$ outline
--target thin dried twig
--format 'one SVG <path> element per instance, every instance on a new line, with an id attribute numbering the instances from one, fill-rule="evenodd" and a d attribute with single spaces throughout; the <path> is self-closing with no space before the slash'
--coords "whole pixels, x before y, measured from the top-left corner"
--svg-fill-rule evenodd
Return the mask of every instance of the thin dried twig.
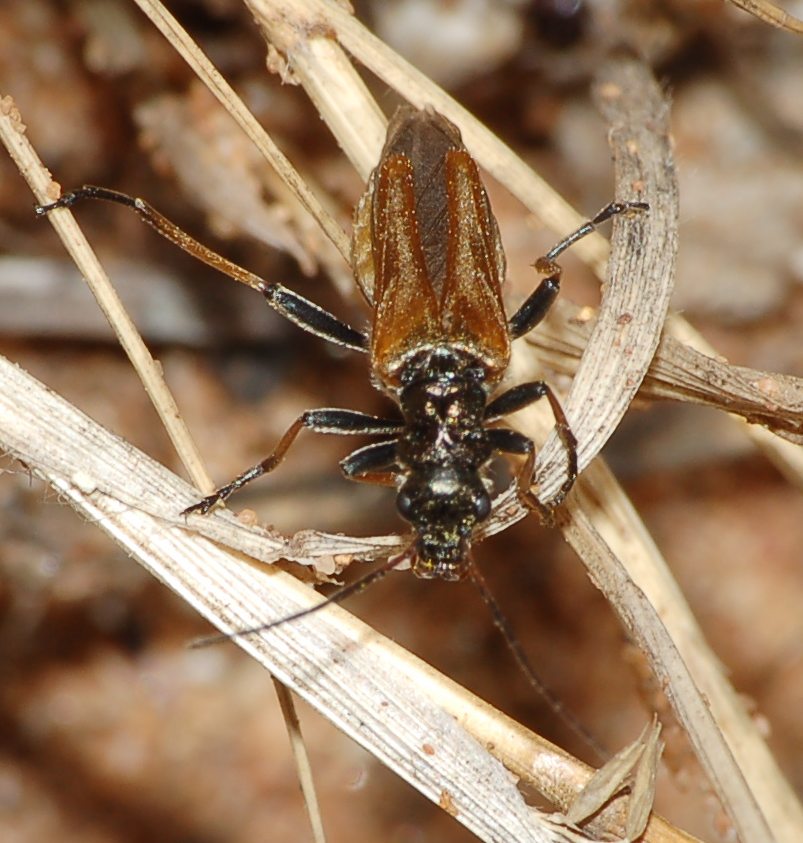
<path id="1" fill-rule="evenodd" d="M 664 334 L 638 394 L 640 398 L 673 400 L 698 404 L 722 410 L 743 422 L 747 434 L 763 451 L 790 483 L 803 488 L 803 390 L 803 379 L 736 366 L 679 342 L 674 336 Z M 571 375 L 576 371 L 594 316 L 590 308 L 580 309 L 567 302 L 558 302 L 555 308 L 556 316 L 527 340 L 538 352 L 539 358 L 547 368 Z"/>
<path id="2" fill-rule="evenodd" d="M 138 374 L 180 458 L 199 489 L 205 492 L 215 487 L 205 471 L 197 448 L 162 377 L 161 369 L 153 358 L 124 308 L 112 284 L 71 214 L 60 209 L 51 215 L 50 220 L 68 252 L 82 275 Z M 10 97 L 1 97 L 0 104 L 3 142 L 32 191 L 37 203 L 45 204 L 59 197 L 60 189 L 52 180 L 25 136 L 18 112 Z"/>
<path id="3" fill-rule="evenodd" d="M 730 0 L 731 3 L 764 22 L 782 29 L 799 34 L 803 33 L 803 21 L 789 14 L 775 4 L 764 0 Z"/>
<path id="4" fill-rule="evenodd" d="M 135 0 L 142 10 L 157 27 L 208 88 L 234 118 L 242 129 L 316 220 L 347 261 L 349 257 L 349 243 L 342 229 L 320 203 L 286 157 L 257 121 L 239 97 L 177 21 L 162 4 L 153 0 Z"/>
<path id="5" fill-rule="evenodd" d="M 639 397 L 654 400 L 665 399 L 698 404 L 735 414 L 754 424 L 762 424 L 780 436 L 788 435 L 794 439 L 803 438 L 803 379 L 732 365 L 721 358 L 708 356 L 680 342 L 672 336 L 664 335 L 661 340 L 639 391 Z M 591 308 L 580 308 L 567 301 L 556 302 L 554 318 L 550 318 L 544 327 L 527 338 L 528 343 L 539 351 L 539 358 L 549 369 L 571 375 L 575 374 L 597 313 Z"/>
<path id="6" fill-rule="evenodd" d="M 638 394 L 640 398 L 673 400 L 698 404 L 725 411 L 742 422 L 748 435 L 791 483 L 803 489 L 803 385 L 803 379 L 736 366 L 712 355 L 707 344 L 697 342 L 689 346 L 667 332 L 663 336 Z M 591 331 L 596 312 L 590 308 L 580 308 L 566 301 L 557 302 L 545 325 L 527 338 L 527 342 L 538 351 L 539 362 L 551 370 L 574 376 Z M 698 345 L 706 348 L 708 353 L 699 350 Z"/>

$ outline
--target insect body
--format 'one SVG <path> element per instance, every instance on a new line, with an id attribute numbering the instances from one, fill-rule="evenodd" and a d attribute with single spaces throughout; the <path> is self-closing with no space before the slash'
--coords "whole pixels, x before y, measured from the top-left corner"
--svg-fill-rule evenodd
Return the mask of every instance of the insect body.
<path id="1" fill-rule="evenodd" d="M 397 476 L 399 512 L 415 527 L 413 570 L 418 576 L 459 579 L 465 574 L 472 532 L 489 514 L 491 505 L 483 471 L 494 452 L 535 453 L 531 441 L 509 429 L 489 428 L 487 423 L 550 392 L 542 382 L 523 385 L 488 404 L 489 395 L 509 364 L 511 333 L 501 297 L 505 260 L 498 231 L 475 163 L 463 146 L 457 129 L 441 116 L 403 108 L 393 120 L 381 159 L 356 214 L 352 264 L 361 286 L 373 289 L 374 317 L 370 339 L 372 370 L 377 384 L 397 401 L 405 423 L 396 437 L 376 448 L 377 465 Z M 558 404 L 552 399 L 570 458 L 570 476 L 564 494 L 576 473 L 574 442 Z M 538 288 L 538 319 L 558 289 L 554 279 Z M 516 336 L 532 325 L 513 328 Z M 349 457 L 343 466 L 349 474 L 352 467 Z"/>
<path id="2" fill-rule="evenodd" d="M 198 243 L 141 200 L 90 185 L 36 210 L 41 214 L 86 198 L 99 198 L 128 205 L 167 238 L 206 263 L 260 289 L 270 306 L 304 329 L 334 343 L 369 354 L 374 383 L 395 402 L 401 414 L 385 419 L 350 410 L 329 408 L 306 411 L 293 423 L 268 457 L 184 512 L 204 514 L 246 483 L 275 469 L 302 428 L 322 433 L 377 435 L 378 440 L 349 454 L 340 465 L 350 479 L 396 486 L 398 512 L 413 526 L 414 540 L 405 555 L 418 577 L 458 580 L 472 570 L 470 547 L 474 529 L 488 517 L 492 506 L 485 470 L 495 452 L 526 456 L 516 478 L 522 503 L 546 517 L 567 495 L 577 475 L 576 443 L 560 405 L 550 387 L 541 380 L 524 383 L 491 397 L 509 363 L 511 341 L 529 332 L 541 321 L 558 293 L 561 271 L 554 258 L 601 222 L 624 211 L 646 209 L 642 203 L 612 203 L 534 264 L 546 277 L 512 317 L 506 317 L 501 292 L 506 266 L 500 238 L 478 170 L 454 125 L 437 113 L 402 107 L 391 121 L 384 150 L 356 213 L 352 246 L 353 269 L 360 285 L 372 299 L 373 319 L 369 332 L 358 331 L 282 285 L 265 282 Z M 545 396 L 549 401 L 568 457 L 567 477 L 555 498 L 544 505 L 530 489 L 535 457 L 534 442 L 517 431 L 489 425 Z"/>

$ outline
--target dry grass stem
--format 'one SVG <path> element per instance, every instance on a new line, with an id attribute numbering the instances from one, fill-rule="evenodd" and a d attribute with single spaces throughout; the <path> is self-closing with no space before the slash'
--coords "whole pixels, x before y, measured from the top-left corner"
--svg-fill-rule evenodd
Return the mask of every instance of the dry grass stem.
<path id="1" fill-rule="evenodd" d="M 568 541 L 583 559 L 595 584 L 611 603 L 632 638 L 647 657 L 711 781 L 744 839 L 791 840 L 796 821 L 786 809 L 791 793 L 741 699 L 728 682 L 714 653 L 709 649 L 696 622 L 662 557 L 650 540 L 634 509 L 602 462 L 595 462 L 585 473 L 580 491 L 567 506 L 572 520 L 563 530 Z"/>
<path id="2" fill-rule="evenodd" d="M 579 837 L 525 804 L 510 773 L 443 706 L 433 689 L 442 687 L 456 699 L 463 718 L 471 714 L 470 696 L 339 608 L 335 607 L 263 634 L 239 639 L 237 643 L 333 722 L 432 800 L 451 806 L 455 817 L 485 841 L 565 843 Z M 0 446 L 49 483 L 65 501 L 98 525 L 141 564 L 224 632 L 234 632 L 309 606 L 321 600 L 313 591 L 282 571 L 245 564 L 241 558 L 149 511 L 157 496 L 163 500 L 158 509 L 174 513 L 192 494 L 193 489 L 142 453 L 113 436 L 8 361 L 0 359 Z"/>
<path id="3" fill-rule="evenodd" d="M 181 461 L 197 489 L 204 493 L 214 490 L 214 484 L 205 469 L 199 453 L 165 381 L 159 364 L 154 360 L 119 298 L 112 284 L 70 211 L 59 209 L 48 216 L 50 221 L 86 282 L 131 362 L 159 416 Z M 25 135 L 20 116 L 10 96 L 0 100 L 0 137 L 31 189 L 38 203 L 44 204 L 56 198 L 59 192 Z M 306 751 L 295 727 L 294 703 L 287 693 L 279 693 L 283 716 L 287 725 L 299 780 L 311 820 L 315 843 L 323 843 L 322 822 L 318 812 L 317 800 Z M 135 506 L 138 500 L 132 497 L 131 502 Z"/>
<path id="4" fill-rule="evenodd" d="M 794 33 L 803 34 L 803 22 L 767 0 L 729 0 L 732 4 L 763 21 L 777 27 Z"/>
<path id="5" fill-rule="evenodd" d="M 274 167 L 348 262 L 349 256 L 348 240 L 341 228 L 316 198 L 302 178 L 247 108 L 240 98 L 177 21 L 160 2 L 152 0 L 134 0 L 144 12 L 236 121 L 262 154 Z"/>
<path id="6" fill-rule="evenodd" d="M 742 416 L 747 421 L 765 426 L 780 435 L 786 433 L 796 437 L 803 435 L 803 381 L 795 377 L 732 365 L 721 358 L 706 355 L 666 334 L 662 338 L 639 391 L 640 397 L 655 400 L 666 399 L 708 406 Z M 587 343 L 596 314 L 589 308 L 579 308 L 566 300 L 555 304 L 555 315 L 542 330 L 527 338 L 528 343 L 539 350 L 539 356 L 550 369 L 573 375 Z"/>
<path id="7" fill-rule="evenodd" d="M 208 491 L 215 487 L 203 467 L 200 455 L 165 382 L 160 367 L 150 354 L 135 326 L 126 312 L 112 284 L 69 210 L 60 209 L 50 216 L 50 221 L 89 287 L 140 378 L 174 446 L 189 474 L 200 490 Z M 18 112 L 10 96 L 0 100 L 0 128 L 3 142 L 30 187 L 37 202 L 44 205 L 59 197 L 60 188 L 52 180 L 25 136 Z"/>

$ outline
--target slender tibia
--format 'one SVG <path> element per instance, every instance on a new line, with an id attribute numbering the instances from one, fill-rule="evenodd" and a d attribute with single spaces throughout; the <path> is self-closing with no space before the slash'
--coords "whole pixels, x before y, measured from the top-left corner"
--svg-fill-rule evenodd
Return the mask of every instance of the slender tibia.
<path id="1" fill-rule="evenodd" d="M 324 309 L 287 288 L 277 283 L 266 283 L 261 290 L 268 304 L 278 313 L 304 330 L 335 344 L 362 352 L 368 352 L 368 340 L 365 334 L 353 328 Z"/>
<path id="2" fill-rule="evenodd" d="M 510 319 L 509 324 L 511 336 L 515 339 L 528 333 L 542 321 L 559 292 L 562 269 L 555 259 L 572 245 L 593 231 L 602 223 L 614 216 L 622 213 L 646 211 L 650 207 L 644 202 L 612 202 L 604 208 L 593 218 L 562 240 L 545 255 L 537 259 L 533 266 L 539 273 L 547 276 Z"/>
<path id="3" fill-rule="evenodd" d="M 575 243 L 592 232 L 602 223 L 613 217 L 624 213 L 649 211 L 649 204 L 642 202 L 611 202 L 598 212 L 596 216 L 586 222 L 575 231 L 556 244 L 548 253 L 537 261 L 535 265 L 538 266 L 539 261 L 551 262 Z"/>

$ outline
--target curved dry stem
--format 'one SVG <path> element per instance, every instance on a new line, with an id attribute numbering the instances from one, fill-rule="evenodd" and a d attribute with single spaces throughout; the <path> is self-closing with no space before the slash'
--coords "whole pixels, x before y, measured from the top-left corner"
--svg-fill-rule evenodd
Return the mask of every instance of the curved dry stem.
<path id="1" fill-rule="evenodd" d="M 578 459 L 581 472 L 599 452 L 618 425 L 637 392 L 658 345 L 673 289 L 677 236 L 678 196 L 668 132 L 669 105 L 644 64 L 625 59 L 609 63 L 600 70 L 594 90 L 596 101 L 607 122 L 615 167 L 617 200 L 637 199 L 648 202 L 650 210 L 633 218 L 614 220 L 611 256 L 599 312 L 566 402 L 566 412 L 578 441 Z M 561 478 L 555 467 L 566 464 L 558 438 L 553 432 L 538 458 L 537 475 L 542 498 L 548 498 L 558 487 Z"/>
<path id="2" fill-rule="evenodd" d="M 706 406 L 740 416 L 747 422 L 762 425 L 781 436 L 787 435 L 791 441 L 799 441 L 803 434 L 803 379 L 734 365 L 718 357 L 712 357 L 680 342 L 672 336 L 664 333 L 639 391 L 639 397 L 651 400 L 669 400 Z M 539 359 L 550 369 L 573 377 L 588 341 L 597 314 L 593 308 L 580 308 L 565 300 L 555 303 L 554 318 L 549 319 L 542 329 L 527 338 L 528 343 L 538 350 Z"/>

